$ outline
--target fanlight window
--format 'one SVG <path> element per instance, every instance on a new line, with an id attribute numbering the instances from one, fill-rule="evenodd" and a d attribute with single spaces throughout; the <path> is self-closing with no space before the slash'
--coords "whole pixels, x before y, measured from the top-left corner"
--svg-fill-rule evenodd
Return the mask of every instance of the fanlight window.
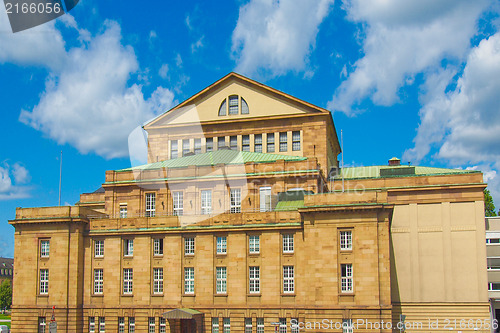
<path id="1" fill-rule="evenodd" d="M 241 97 L 237 95 L 230 95 L 222 101 L 220 106 L 218 115 L 221 116 L 232 115 L 245 114 L 249 114 L 249 108 L 247 102 Z"/>

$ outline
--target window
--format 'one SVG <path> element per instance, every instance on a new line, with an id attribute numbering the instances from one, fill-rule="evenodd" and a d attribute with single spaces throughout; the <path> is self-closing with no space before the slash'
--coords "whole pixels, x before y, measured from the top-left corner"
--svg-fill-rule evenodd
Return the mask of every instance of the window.
<path id="1" fill-rule="evenodd" d="M 219 254 L 226 254 L 227 252 L 227 240 L 226 236 L 216 237 L 216 247 L 217 245 L 216 253 Z"/>
<path id="2" fill-rule="evenodd" d="M 95 317 L 91 317 L 87 318 L 89 319 L 89 333 L 94 333 L 95 331 Z"/>
<path id="3" fill-rule="evenodd" d="M 159 323 L 160 329 L 160 333 L 166 333 L 166 319 L 162 317 L 159 317 Z"/>
<path id="4" fill-rule="evenodd" d="M 135 333 L 135 317 L 129 317 L 128 319 L 129 325 L 128 324 L 129 328 L 129 333 Z"/>
<path id="5" fill-rule="evenodd" d="M 183 140 L 182 141 L 182 156 L 186 156 L 190 151 L 190 144 L 189 139 L 185 139 Z"/>
<path id="6" fill-rule="evenodd" d="M 99 333 L 105 333 L 105 317 L 99 317 Z"/>
<path id="7" fill-rule="evenodd" d="M 50 247 L 50 240 L 41 240 L 40 243 L 40 257 L 45 258 L 49 257 Z"/>
<path id="8" fill-rule="evenodd" d="M 119 331 L 117 332 L 121 333 L 125 333 L 125 318 L 123 317 L 119 317 L 118 320 L 118 327 Z"/>
<path id="9" fill-rule="evenodd" d="M 39 317 L 38 320 L 38 333 L 45 333 L 46 331 L 46 318 L 44 317 Z"/>
<path id="10" fill-rule="evenodd" d="M 286 293 L 293 293 L 294 291 L 294 266 L 283 266 L 283 292 Z"/>
<path id="11" fill-rule="evenodd" d="M 103 292 L 103 269 L 94 269 L 94 294 L 102 294 Z"/>
<path id="12" fill-rule="evenodd" d="M 39 289 L 40 294 L 44 294 L 44 295 L 48 294 L 49 275 L 49 273 L 48 269 L 40 269 L 40 291 Z"/>
<path id="13" fill-rule="evenodd" d="M 268 133 L 267 136 L 267 153 L 274 152 L 275 152 L 275 137 L 274 133 Z"/>
<path id="14" fill-rule="evenodd" d="M 340 231 L 340 250 L 352 250 L 352 231 L 348 230 L 349 231 Z"/>
<path id="15" fill-rule="evenodd" d="M 271 211 L 271 187 L 261 187 L 260 190 L 260 211 L 263 212 Z"/>
<path id="16" fill-rule="evenodd" d="M 155 207 L 156 193 L 146 193 L 146 217 L 154 217 L 155 215 Z"/>
<path id="17" fill-rule="evenodd" d="M 194 294 L 194 267 L 185 267 L 184 270 L 184 290 L 185 294 Z"/>
<path id="18" fill-rule="evenodd" d="M 353 333 L 353 326 L 352 319 L 343 319 L 342 322 L 342 332 L 345 333 Z"/>
<path id="19" fill-rule="evenodd" d="M 184 245 L 185 255 L 194 255 L 195 253 L 195 241 L 194 237 L 186 237 L 184 240 Z"/>
<path id="20" fill-rule="evenodd" d="M 223 318 L 223 333 L 230 333 L 230 318 Z"/>
<path id="21" fill-rule="evenodd" d="M 486 243 L 489 244 L 500 244 L 500 239 L 498 238 L 488 238 L 487 240 L 486 238 Z"/>
<path id="22" fill-rule="evenodd" d="M 255 254 L 260 252 L 260 237 L 257 235 L 253 235 L 249 236 L 249 253 L 251 254 Z"/>
<path id="23" fill-rule="evenodd" d="M 238 150 L 237 137 L 238 136 L 230 136 L 230 149 L 233 150 Z"/>
<path id="24" fill-rule="evenodd" d="M 290 323 L 291 323 L 290 327 L 291 325 L 291 333 L 299 333 L 299 326 L 297 325 L 298 321 L 298 318 L 291 318 Z"/>
<path id="25" fill-rule="evenodd" d="M 249 292 L 252 293 L 260 293 L 260 268 L 259 266 L 255 266 L 253 267 L 249 267 Z"/>
<path id="26" fill-rule="evenodd" d="M 243 332 L 248 333 L 252 333 L 252 318 L 245 318 L 245 331 Z"/>
<path id="27" fill-rule="evenodd" d="M 156 294 L 162 294 L 163 292 L 163 268 L 153 268 L 153 277 L 154 281 L 153 286 L 153 293 Z"/>
<path id="28" fill-rule="evenodd" d="M 176 159 L 178 156 L 178 141 L 176 140 L 173 141 L 172 140 L 170 145 L 171 151 L 170 158 L 172 159 Z"/>
<path id="29" fill-rule="evenodd" d="M 239 112 L 238 100 L 240 98 L 236 95 L 231 95 L 233 96 L 229 96 L 229 115 L 235 115 L 239 113 L 238 110 Z"/>
<path id="30" fill-rule="evenodd" d="M 279 318 L 279 333 L 287 333 L 287 331 L 286 318 Z"/>
<path id="31" fill-rule="evenodd" d="M 249 152 L 250 150 L 250 136 L 248 135 L 243 135 L 242 138 L 242 151 L 246 151 Z"/>
<path id="32" fill-rule="evenodd" d="M 148 322 L 148 333 L 155 333 L 155 318 L 153 317 L 149 317 Z"/>
<path id="33" fill-rule="evenodd" d="M 216 293 L 221 294 L 225 294 L 227 291 L 227 271 L 226 267 L 217 267 L 216 270 Z"/>
<path id="34" fill-rule="evenodd" d="M 225 136 L 222 136 L 217 138 L 217 142 L 218 146 L 217 144 L 218 150 L 219 150 L 226 146 L 225 140 Z"/>
<path id="35" fill-rule="evenodd" d="M 153 252 L 154 256 L 162 256 L 163 254 L 163 239 L 159 238 L 157 238 L 153 240 Z"/>
<path id="36" fill-rule="evenodd" d="M 194 154 L 200 154 L 202 152 L 201 145 L 201 140 L 199 137 L 198 139 L 194 139 Z"/>
<path id="37" fill-rule="evenodd" d="M 353 290 L 353 271 L 352 264 L 341 264 L 341 292 L 352 292 Z"/>
<path id="38" fill-rule="evenodd" d="M 241 211 L 241 189 L 231 189 L 230 192 L 230 212 L 233 213 L 240 213 Z"/>
<path id="39" fill-rule="evenodd" d="M 173 194 L 173 211 L 174 215 L 178 216 L 182 216 L 183 214 L 183 192 L 181 191 L 174 191 Z"/>
<path id="40" fill-rule="evenodd" d="M 127 269 L 123 269 L 123 293 L 126 294 L 132 294 L 133 290 L 133 269 L 129 268 L 125 268 Z"/>
<path id="41" fill-rule="evenodd" d="M 279 150 L 280 152 L 284 152 L 288 151 L 287 142 L 288 139 L 287 132 L 280 132 L 279 135 Z"/>
<path id="42" fill-rule="evenodd" d="M 262 134 L 258 134 L 254 135 L 254 152 L 259 152 L 260 154 L 263 150 L 262 149 Z"/>
<path id="43" fill-rule="evenodd" d="M 241 99 L 241 114 L 249 114 L 249 108 L 247 103 L 242 97 Z"/>
<path id="44" fill-rule="evenodd" d="M 283 234 L 283 253 L 293 253 L 294 251 L 294 241 L 293 234 Z"/>
<path id="45" fill-rule="evenodd" d="M 211 214 L 212 208 L 212 194 L 211 190 L 202 190 L 201 193 L 201 214 Z"/>
<path id="46" fill-rule="evenodd" d="M 128 213 L 127 210 L 127 204 L 120 204 L 120 211 L 119 209 L 120 218 L 127 218 Z"/>
<path id="47" fill-rule="evenodd" d="M 220 106 L 218 115 L 221 116 L 225 116 L 227 111 L 227 106 L 226 99 L 224 99 L 221 104 Z"/>
<path id="48" fill-rule="evenodd" d="M 488 291 L 500 291 L 500 283 L 488 283 Z"/>
<path id="49" fill-rule="evenodd" d="M 257 333 L 264 333 L 264 318 L 257 318 Z"/>
<path id="50" fill-rule="evenodd" d="M 95 240 L 94 245 L 94 253 L 95 257 L 103 257 L 104 255 L 104 240 Z"/>
<path id="51" fill-rule="evenodd" d="M 217 318 L 212 318 L 212 333 L 219 333 L 219 319 Z"/>
<path id="52" fill-rule="evenodd" d="M 292 151 L 300 151 L 301 147 L 300 136 L 300 131 L 293 131 L 292 134 Z"/>
<path id="53" fill-rule="evenodd" d="M 206 152 L 210 152 L 213 151 L 214 146 L 213 145 L 213 138 L 207 138 L 206 141 Z"/>
<path id="54" fill-rule="evenodd" d="M 124 256 L 133 256 L 133 239 L 124 239 Z"/>

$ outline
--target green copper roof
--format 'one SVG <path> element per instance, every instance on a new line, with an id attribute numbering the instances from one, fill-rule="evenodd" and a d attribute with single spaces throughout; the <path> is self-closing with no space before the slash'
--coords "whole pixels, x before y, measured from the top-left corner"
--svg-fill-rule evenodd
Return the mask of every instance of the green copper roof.
<path id="1" fill-rule="evenodd" d="M 299 208 L 304 206 L 304 200 L 295 200 L 293 201 L 280 201 L 278 202 L 276 207 L 275 208 L 276 211 L 285 211 L 296 210 Z"/>
<path id="2" fill-rule="evenodd" d="M 191 166 L 207 166 L 221 164 L 243 164 L 249 162 L 261 163 L 274 162 L 279 160 L 294 161 L 300 161 L 305 160 L 308 158 L 297 156 L 291 156 L 276 154 L 249 152 L 245 152 L 233 150 L 228 150 L 224 149 L 211 152 L 162 161 L 119 170 L 116 170 L 120 172 L 124 171 L 153 169 L 170 168 L 179 168 Z"/>
<path id="3" fill-rule="evenodd" d="M 356 167 L 348 167 L 343 169 L 342 172 L 345 179 L 372 178 L 380 178 L 380 169 L 405 169 L 410 167 L 406 165 L 402 165 L 400 166 L 378 166 Z M 400 174 L 401 177 L 417 176 L 428 175 L 438 175 L 472 173 L 476 173 L 480 171 L 471 170 L 455 169 L 441 168 L 418 166 L 411 166 L 415 171 L 414 175 L 410 174 Z M 340 179 L 342 174 L 336 177 L 336 179 Z"/>

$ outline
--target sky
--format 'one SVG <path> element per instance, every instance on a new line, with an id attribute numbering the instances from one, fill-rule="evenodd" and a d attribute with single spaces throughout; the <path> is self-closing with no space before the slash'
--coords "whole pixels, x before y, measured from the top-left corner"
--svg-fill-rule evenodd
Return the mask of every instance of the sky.
<path id="1" fill-rule="evenodd" d="M 14 228 L 7 222 L 15 217 L 15 207 L 57 206 L 59 196 L 59 171 L 62 151 L 62 180 L 61 205 L 77 203 L 80 193 L 95 191 L 104 181 L 105 171 L 130 167 L 128 136 L 137 126 L 162 113 L 233 71 L 331 111 L 337 131 L 343 133 L 345 166 L 385 165 L 393 155 L 414 165 L 481 170 L 496 203 L 500 205 L 500 4 L 493 0 L 324 0 L 146 1 L 81 0 L 73 10 L 54 21 L 17 33 L 12 33 L 4 6 L 0 7 L 0 255 L 12 258 L 14 251 Z"/>

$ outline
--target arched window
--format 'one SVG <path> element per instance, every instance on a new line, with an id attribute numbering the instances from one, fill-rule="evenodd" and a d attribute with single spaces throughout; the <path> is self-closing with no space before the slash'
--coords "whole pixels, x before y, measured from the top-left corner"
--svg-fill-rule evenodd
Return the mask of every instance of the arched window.
<path id="1" fill-rule="evenodd" d="M 247 103 L 242 97 L 241 99 L 241 114 L 249 114 L 249 108 Z"/>
<path id="2" fill-rule="evenodd" d="M 226 100 L 227 99 L 224 99 L 221 104 L 221 105 L 219 109 L 219 114 L 217 115 L 221 116 L 225 116 L 226 114 L 226 110 L 227 108 L 226 103 L 227 105 Z"/>
<path id="3" fill-rule="evenodd" d="M 239 113 L 239 107 L 238 103 L 239 97 L 238 95 L 232 95 L 230 96 L 229 97 L 229 115 L 235 115 Z"/>
<path id="4" fill-rule="evenodd" d="M 219 110 L 218 115 L 221 116 L 232 115 L 245 114 L 249 114 L 249 108 L 247 103 L 241 96 L 235 95 L 230 95 L 222 101 Z"/>

